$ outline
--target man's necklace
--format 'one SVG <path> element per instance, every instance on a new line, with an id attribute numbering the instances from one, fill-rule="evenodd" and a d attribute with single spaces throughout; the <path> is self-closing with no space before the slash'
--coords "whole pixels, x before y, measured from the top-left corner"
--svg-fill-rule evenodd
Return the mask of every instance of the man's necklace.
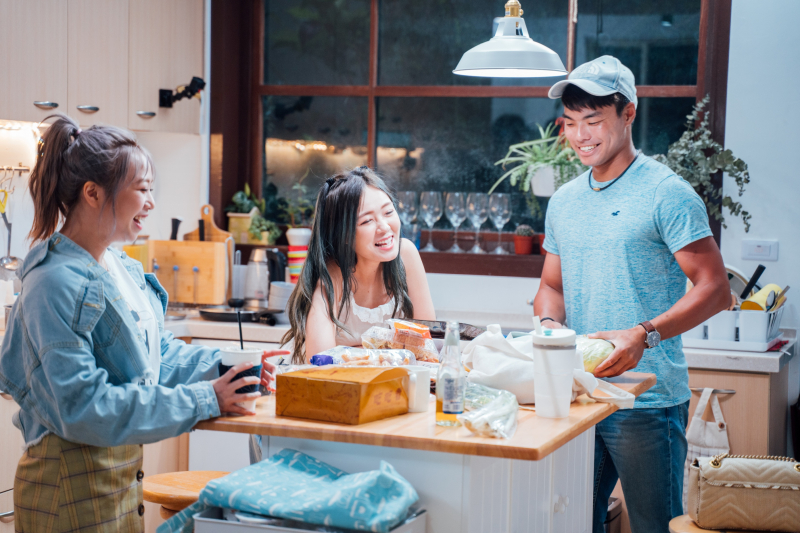
<path id="1" fill-rule="evenodd" d="M 605 190 L 611 187 L 615 183 L 622 177 L 623 177 L 637 159 L 640 152 L 638 150 L 637 153 L 633 160 L 628 166 L 618 177 L 613 180 L 609 184 L 604 187 L 592 187 L 591 181 L 592 175 L 591 170 L 588 176 L 588 183 L 591 189 L 596 192 L 600 192 Z"/>

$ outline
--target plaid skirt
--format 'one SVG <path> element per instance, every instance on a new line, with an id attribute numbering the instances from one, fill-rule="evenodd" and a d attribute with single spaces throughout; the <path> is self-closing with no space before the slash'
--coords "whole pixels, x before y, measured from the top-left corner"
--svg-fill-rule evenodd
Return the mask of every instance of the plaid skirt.
<path id="1" fill-rule="evenodd" d="M 14 486 L 15 531 L 19 533 L 70 532 L 96 532 L 101 533 L 144 532 L 142 476 L 143 449 L 141 445 L 129 445 L 105 448 L 72 443 L 50 433 L 39 443 L 27 449 L 18 464 Z"/>

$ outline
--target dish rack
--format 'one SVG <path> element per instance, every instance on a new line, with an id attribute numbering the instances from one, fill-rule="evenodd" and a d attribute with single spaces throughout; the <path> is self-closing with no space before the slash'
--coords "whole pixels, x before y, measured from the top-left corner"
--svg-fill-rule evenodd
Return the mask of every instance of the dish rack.
<path id="1" fill-rule="evenodd" d="M 767 312 L 763 311 L 725 311 L 721 313 L 736 313 L 736 324 L 734 340 L 708 339 L 709 323 L 714 317 L 682 335 L 683 347 L 688 348 L 710 349 L 751 352 L 766 352 L 782 339 L 780 326 L 785 305 L 776 310 Z"/>

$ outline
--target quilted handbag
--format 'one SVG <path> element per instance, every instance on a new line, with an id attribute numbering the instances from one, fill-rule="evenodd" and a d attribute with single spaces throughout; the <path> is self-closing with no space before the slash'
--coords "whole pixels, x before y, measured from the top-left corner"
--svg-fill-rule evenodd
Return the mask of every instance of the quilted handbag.
<path id="1" fill-rule="evenodd" d="M 739 456 L 726 454 L 695 459 L 690 467 L 687 506 L 687 512 L 698 526 L 705 529 L 722 530 L 749 530 L 787 532 L 800 532 L 800 463 L 790 458 L 767 456 Z"/>

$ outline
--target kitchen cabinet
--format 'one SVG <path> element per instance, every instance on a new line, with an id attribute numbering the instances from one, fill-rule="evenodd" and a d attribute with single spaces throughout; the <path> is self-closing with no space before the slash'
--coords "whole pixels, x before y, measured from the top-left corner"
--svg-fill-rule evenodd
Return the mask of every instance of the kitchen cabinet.
<path id="1" fill-rule="evenodd" d="M 127 0 L 68 0 L 68 75 L 67 106 L 60 110 L 69 114 L 85 127 L 95 124 L 103 124 L 127 127 L 128 90 L 129 84 L 128 72 L 129 34 L 128 17 L 129 5 Z"/>
<path id="2" fill-rule="evenodd" d="M 159 89 L 174 89 L 180 85 L 187 85 L 194 76 L 203 77 L 204 9 L 203 0 L 130 0 L 129 88 L 128 127 L 133 130 L 199 133 L 200 115 L 200 102 L 196 99 L 177 101 L 172 108 L 159 108 Z"/>
<path id="3" fill-rule="evenodd" d="M 0 38 L 0 113 L 0 119 L 38 122 L 56 111 L 66 111 L 68 106 L 68 70 L 67 51 L 68 29 L 67 21 L 68 4 L 61 0 L 0 0 L 0 18 L 4 23 Z"/>
<path id="4" fill-rule="evenodd" d="M 2 453 L 0 453 L 0 492 L 6 491 L 12 489 L 18 461 L 23 452 L 24 440 L 20 431 L 12 423 L 12 417 L 19 409 L 18 405 L 6 393 L 0 393 L 0 435 L 3 435 L 2 446 Z M 0 509 L 0 513 L 4 512 Z"/>
<path id="5" fill-rule="evenodd" d="M 144 445 L 142 470 L 145 476 L 149 476 L 157 474 L 189 470 L 189 433 L 155 443 Z M 145 532 L 151 533 L 156 531 L 157 527 L 165 521 L 159 513 L 160 504 L 145 502 L 145 512 L 144 516 L 145 526 Z"/>

